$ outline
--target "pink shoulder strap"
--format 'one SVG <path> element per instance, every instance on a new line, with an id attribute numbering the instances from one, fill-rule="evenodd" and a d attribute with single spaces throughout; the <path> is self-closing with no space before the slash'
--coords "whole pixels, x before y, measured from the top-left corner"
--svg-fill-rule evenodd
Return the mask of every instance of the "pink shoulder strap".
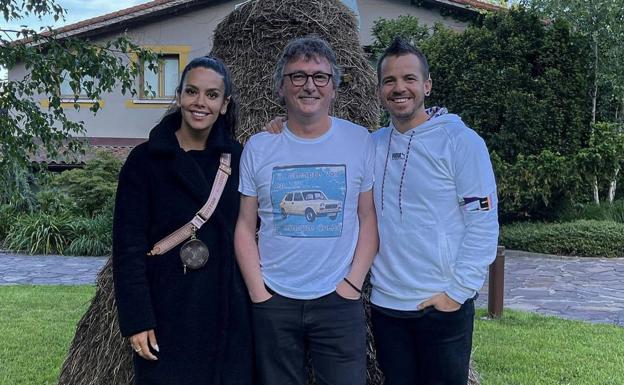
<path id="1" fill-rule="evenodd" d="M 208 221 L 216 208 L 224 189 L 228 178 L 231 173 L 231 154 L 225 153 L 221 155 L 219 168 L 208 199 L 204 205 L 189 222 L 155 244 L 151 251 L 147 255 L 151 256 L 163 254 L 172 249 L 190 237 Z"/>

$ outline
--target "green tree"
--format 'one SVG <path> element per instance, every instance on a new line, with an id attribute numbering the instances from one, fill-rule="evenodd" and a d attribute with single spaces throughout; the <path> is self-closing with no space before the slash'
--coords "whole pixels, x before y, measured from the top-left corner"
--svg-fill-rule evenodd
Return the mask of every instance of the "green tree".
<path id="1" fill-rule="evenodd" d="M 80 141 L 67 140 L 84 133 L 83 122 L 75 122 L 66 117 L 58 91 L 64 79 L 68 78 L 76 100 L 81 93 L 93 100 L 98 100 L 103 93 L 110 92 L 118 87 L 122 93 L 135 93 L 135 77 L 141 68 L 136 61 L 129 60 L 129 54 L 137 55 L 140 61 L 149 61 L 154 67 L 155 55 L 137 46 L 124 36 L 101 43 L 92 42 L 81 38 L 63 38 L 49 27 L 37 31 L 26 26 L 13 30 L 3 25 L 0 29 L 0 66 L 10 70 L 19 64 L 24 65 L 28 74 L 22 79 L 11 79 L 0 85 L 0 175 L 8 174 L 8 170 L 29 165 L 29 156 L 42 149 L 51 157 L 59 156 L 60 150 L 67 147 L 69 154 L 80 149 Z M 25 17 L 34 16 L 41 18 L 47 14 L 56 20 L 63 19 L 66 11 L 53 0 L 0 0 L 0 10 L 6 22 L 18 22 Z M 35 95 L 48 95 L 49 107 L 42 109 L 34 99 Z M 96 101 L 90 109 L 94 114 L 98 112 L 100 105 Z M 80 108 L 76 102 L 74 108 Z"/>
<path id="2" fill-rule="evenodd" d="M 484 137 L 490 149 L 496 151 L 506 162 L 513 162 L 519 154 L 536 155 L 547 149 L 560 154 L 573 154 L 585 145 L 589 139 L 590 117 L 586 107 L 589 100 L 587 95 L 588 79 L 586 72 L 587 47 L 583 39 L 572 33 L 564 21 L 545 26 L 539 18 L 522 8 L 487 15 L 482 24 L 471 26 L 461 34 L 438 26 L 431 37 L 421 44 L 429 60 L 434 87 L 427 104 L 445 106 L 462 117 L 467 123 Z"/>
<path id="3" fill-rule="evenodd" d="M 402 15 L 397 18 L 391 20 L 380 18 L 373 23 L 372 33 L 376 40 L 371 47 L 373 58 L 378 59 L 381 55 L 383 51 L 391 42 L 396 37 L 401 37 L 407 40 L 413 45 L 418 46 L 430 36 L 430 28 L 420 24 L 417 17 L 409 15 Z"/>
<path id="4" fill-rule="evenodd" d="M 593 187 L 593 198 L 594 202 L 600 202 L 600 191 L 605 192 L 607 202 L 612 203 L 615 198 L 617 187 L 617 182 L 621 168 L 624 166 L 624 125 L 617 123 L 596 123 L 592 131 L 592 135 L 588 147 L 581 150 L 577 156 L 577 168 Z"/>
<path id="5" fill-rule="evenodd" d="M 523 3 L 547 18 L 557 20 L 564 20 L 571 24 L 575 31 L 587 39 L 591 48 L 590 68 L 593 79 L 591 90 L 591 121 L 594 125 L 599 117 L 609 121 L 624 121 L 624 0 L 598 0 L 594 1 L 574 0 L 522 0 Z M 619 168 L 613 173 L 610 183 L 610 191 L 607 199 L 611 202 L 615 194 L 615 190 L 619 173 Z M 599 181 L 600 177 L 597 173 L 593 178 L 593 195 L 595 204 L 599 204 Z"/>
<path id="6" fill-rule="evenodd" d="M 578 0 L 521 0 L 522 4 L 537 12 L 544 17 L 555 20 L 564 20 L 570 24 L 576 32 L 588 39 L 591 48 L 590 57 L 590 66 L 593 79 L 591 90 L 592 104 L 591 102 L 592 123 L 596 123 L 600 108 L 598 104 L 600 90 L 609 94 L 605 100 L 612 96 L 619 102 L 615 106 L 619 111 L 621 117 L 624 105 L 624 0 L 596 0 L 592 1 Z"/>

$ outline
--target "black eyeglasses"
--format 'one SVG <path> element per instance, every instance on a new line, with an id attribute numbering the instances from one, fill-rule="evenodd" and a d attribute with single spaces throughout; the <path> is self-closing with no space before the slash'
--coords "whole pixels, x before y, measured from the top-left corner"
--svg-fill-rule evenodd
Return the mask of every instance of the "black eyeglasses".
<path id="1" fill-rule="evenodd" d="M 312 78 L 314 85 L 318 87 L 322 87 L 326 86 L 329 82 L 332 76 L 333 75 L 321 72 L 317 72 L 310 75 L 304 72 L 299 71 L 283 75 L 289 77 L 292 84 L 298 87 L 303 86 L 308 82 L 308 78 Z"/>

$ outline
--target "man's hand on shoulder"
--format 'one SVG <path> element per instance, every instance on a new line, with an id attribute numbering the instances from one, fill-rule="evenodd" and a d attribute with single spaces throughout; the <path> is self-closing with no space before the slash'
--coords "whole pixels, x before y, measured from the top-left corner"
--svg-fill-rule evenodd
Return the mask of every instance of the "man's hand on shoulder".
<path id="1" fill-rule="evenodd" d="M 277 116 L 263 127 L 262 130 L 272 134 L 280 134 L 286 121 L 286 117 L 282 116 Z"/>
<path id="2" fill-rule="evenodd" d="M 461 304 L 457 302 L 452 299 L 445 293 L 440 293 L 431 297 L 423 302 L 418 306 L 418 310 L 422 310 L 432 305 L 436 310 L 443 312 L 453 312 L 459 310 Z"/>

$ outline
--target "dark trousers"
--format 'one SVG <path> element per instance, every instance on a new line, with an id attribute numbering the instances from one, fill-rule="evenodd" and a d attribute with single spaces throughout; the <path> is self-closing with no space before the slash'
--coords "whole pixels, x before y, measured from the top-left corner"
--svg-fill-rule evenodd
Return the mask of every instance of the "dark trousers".
<path id="1" fill-rule="evenodd" d="M 366 381 L 366 348 L 365 319 L 362 300 L 346 300 L 334 292 L 320 298 L 311 300 L 299 300 L 287 298 L 276 294 L 267 301 L 252 305 L 252 313 L 258 374 L 263 385 L 307 385 L 306 356 L 308 352 L 311 359 L 317 385 L 364 385 Z"/>
<path id="2" fill-rule="evenodd" d="M 413 312 L 401 312 L 375 307 L 371 308 L 372 329 L 376 346 L 377 360 L 386 379 L 385 385 L 466 385 L 468 380 L 469 361 L 471 352 L 474 317 L 474 301 L 470 298 L 457 312 L 441 312 L 432 307 Z"/>

